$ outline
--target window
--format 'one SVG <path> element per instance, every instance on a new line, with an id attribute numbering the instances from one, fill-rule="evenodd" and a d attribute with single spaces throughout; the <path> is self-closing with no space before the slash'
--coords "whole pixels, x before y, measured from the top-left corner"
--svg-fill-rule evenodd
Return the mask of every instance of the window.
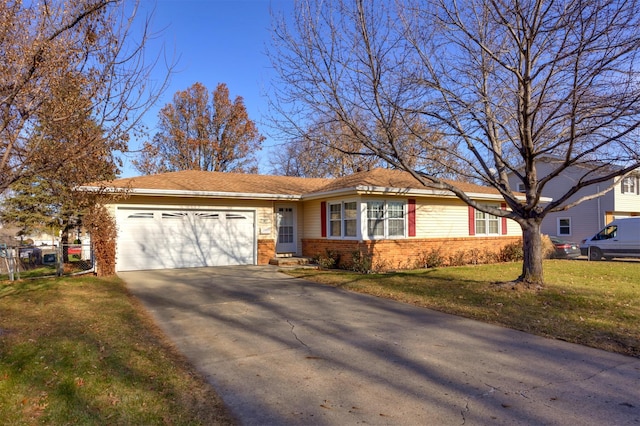
<path id="1" fill-rule="evenodd" d="M 336 237 L 340 237 L 342 234 L 341 226 L 342 222 L 342 204 L 330 204 L 329 208 L 330 212 L 329 218 L 330 222 L 330 236 Z"/>
<path id="2" fill-rule="evenodd" d="M 220 217 L 219 213 L 205 212 L 198 212 L 194 213 L 195 217 L 202 220 L 216 220 Z"/>
<path id="3" fill-rule="evenodd" d="M 367 232 L 370 237 L 384 236 L 384 202 L 367 202 Z"/>
<path id="4" fill-rule="evenodd" d="M 357 219 L 358 215 L 357 208 L 357 204 L 354 200 L 349 202 L 345 202 L 329 204 L 329 227 L 330 231 L 329 235 L 333 237 L 357 237 Z"/>
<path id="5" fill-rule="evenodd" d="M 404 204 L 399 202 L 387 202 L 388 222 L 388 236 L 393 237 L 404 236 Z"/>
<path id="6" fill-rule="evenodd" d="M 495 235 L 499 234 L 499 225 L 500 221 L 498 217 L 481 211 L 476 209 L 475 212 L 475 234 Z"/>
<path id="7" fill-rule="evenodd" d="M 357 209 L 357 204 L 354 200 L 354 202 L 347 202 L 343 203 L 344 217 L 344 236 L 351 237 L 357 237 L 357 218 L 358 214 Z"/>
<path id="8" fill-rule="evenodd" d="M 185 212 L 163 212 L 161 216 L 162 220 L 171 220 L 176 219 L 181 220 L 187 217 L 187 213 Z"/>
<path id="9" fill-rule="evenodd" d="M 154 216 L 153 212 L 137 212 L 139 213 L 134 213 L 129 215 L 128 218 L 131 219 L 152 219 L 155 217 Z"/>
<path id="10" fill-rule="evenodd" d="M 627 193 L 634 194 L 637 192 L 636 189 L 636 177 L 629 176 L 622 179 L 621 185 L 622 193 Z"/>
<path id="11" fill-rule="evenodd" d="M 610 225 L 606 227 L 596 235 L 593 239 L 596 240 L 605 240 L 613 238 L 615 238 L 617 234 L 617 226 L 615 225 Z"/>
<path id="12" fill-rule="evenodd" d="M 526 188 L 524 183 L 521 182 L 517 184 L 517 191 L 523 193 L 525 192 Z"/>
<path id="13" fill-rule="evenodd" d="M 367 203 L 367 230 L 368 236 L 373 238 L 380 237 L 403 237 L 405 234 L 405 215 L 404 202 L 371 201 Z"/>
<path id="14" fill-rule="evenodd" d="M 557 229 L 557 235 L 562 236 L 567 236 L 571 235 L 571 219 L 569 218 L 558 218 Z"/>

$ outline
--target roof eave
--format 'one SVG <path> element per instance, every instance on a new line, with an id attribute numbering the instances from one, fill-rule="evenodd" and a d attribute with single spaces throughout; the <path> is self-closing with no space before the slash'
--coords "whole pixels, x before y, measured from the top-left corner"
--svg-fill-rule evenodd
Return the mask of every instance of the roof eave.
<path id="1" fill-rule="evenodd" d="M 429 197 L 450 198 L 458 198 L 455 194 L 447 190 L 431 189 L 403 188 L 368 186 L 361 185 L 351 188 L 345 188 L 329 191 L 306 194 L 302 196 L 301 200 L 309 200 L 353 194 L 362 195 L 399 195 Z M 466 194 L 472 199 L 495 200 L 504 200 L 501 194 L 467 192 Z M 520 200 L 525 200 L 525 195 L 516 197 Z M 552 199 L 544 196 L 544 201 L 551 201 Z"/>
<path id="2" fill-rule="evenodd" d="M 302 199 L 300 194 L 279 194 L 257 193 L 246 193 L 232 192 L 210 191 L 178 190 L 162 189 L 155 189 L 133 188 L 128 189 L 122 188 L 103 188 L 92 186 L 82 186 L 77 189 L 87 191 L 104 191 L 114 193 L 121 191 L 130 195 L 149 196 L 166 196 L 200 198 L 215 198 L 238 199 L 273 200 L 285 200 L 289 201 Z"/>

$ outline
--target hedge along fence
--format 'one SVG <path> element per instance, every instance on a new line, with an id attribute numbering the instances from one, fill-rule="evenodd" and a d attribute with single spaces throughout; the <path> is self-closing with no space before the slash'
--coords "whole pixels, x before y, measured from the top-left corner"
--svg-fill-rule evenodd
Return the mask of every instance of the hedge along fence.
<path id="1" fill-rule="evenodd" d="M 116 246 L 117 230 L 114 218 L 109 213 L 105 206 L 100 204 L 95 204 L 89 211 L 85 217 L 84 224 L 91 236 L 94 246 L 94 253 L 96 261 L 96 276 L 110 276 L 115 275 L 115 250 Z"/>

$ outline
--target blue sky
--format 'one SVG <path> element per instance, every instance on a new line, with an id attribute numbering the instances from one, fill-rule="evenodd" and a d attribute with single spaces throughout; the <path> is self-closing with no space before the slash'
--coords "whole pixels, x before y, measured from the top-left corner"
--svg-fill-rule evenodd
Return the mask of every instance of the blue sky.
<path id="1" fill-rule="evenodd" d="M 271 15 L 269 11 L 291 13 L 293 5 L 293 0 L 141 0 L 140 18 L 153 11 L 152 30 L 162 33 L 149 45 L 155 52 L 163 45 L 169 58 L 175 55 L 177 64 L 169 86 L 157 103 L 144 117 L 145 124 L 150 127 L 151 135 L 157 122 L 157 114 L 160 108 L 172 100 L 174 93 L 187 88 L 196 82 L 201 82 L 210 90 L 214 90 L 218 83 L 227 83 L 231 98 L 242 95 L 250 118 L 257 123 L 259 130 L 266 136 L 268 130 L 262 122 L 267 112 L 266 93 L 272 73 L 269 60 L 264 53 L 270 38 Z M 260 156 L 260 173 L 269 172 L 268 149 L 278 142 L 267 138 Z M 124 158 L 125 163 L 122 178 L 140 174 L 131 166 L 130 161 L 135 154 L 127 154 Z M 129 149 L 133 151 L 140 148 L 142 140 L 131 140 Z M 167 71 L 158 67 L 159 75 Z"/>

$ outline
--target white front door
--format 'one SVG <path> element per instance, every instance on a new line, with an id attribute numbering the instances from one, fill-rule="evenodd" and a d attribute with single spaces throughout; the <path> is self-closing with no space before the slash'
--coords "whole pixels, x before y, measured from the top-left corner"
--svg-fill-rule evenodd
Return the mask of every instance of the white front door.
<path id="1" fill-rule="evenodd" d="M 277 230 L 276 253 L 280 254 L 289 253 L 295 254 L 297 251 L 296 213 L 294 205 L 278 205 L 276 208 L 276 224 Z"/>

